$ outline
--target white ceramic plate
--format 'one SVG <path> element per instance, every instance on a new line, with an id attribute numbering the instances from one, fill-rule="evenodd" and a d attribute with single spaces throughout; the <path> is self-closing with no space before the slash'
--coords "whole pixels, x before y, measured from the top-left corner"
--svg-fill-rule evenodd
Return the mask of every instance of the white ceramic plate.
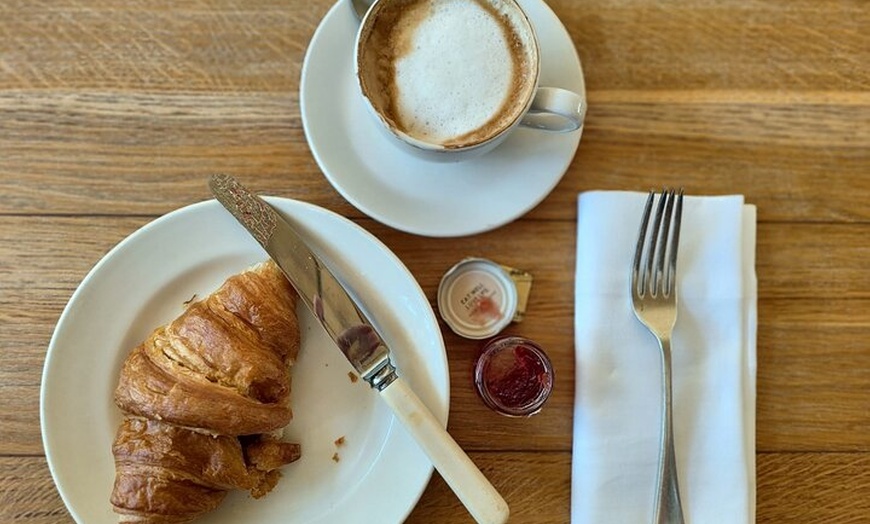
<path id="1" fill-rule="evenodd" d="M 61 496 L 77 523 L 114 524 L 118 521 L 108 502 L 115 474 L 110 446 L 121 416 L 112 399 L 120 367 L 128 352 L 155 328 L 177 316 L 194 293 L 201 297 L 216 289 L 227 277 L 267 258 L 265 252 L 216 201 L 208 201 L 177 210 L 143 227 L 118 245 L 95 266 L 75 292 L 60 319 L 48 349 L 41 389 L 42 435 L 49 466 Z M 300 304 L 302 347 L 293 374 L 293 421 L 285 430 L 285 438 L 302 444 L 302 459 L 286 467 L 277 489 L 259 501 L 242 492 L 232 493 L 219 508 L 199 523 L 342 523 L 401 523 L 418 500 L 432 472 L 432 465 L 381 400 L 364 381 L 350 382 L 349 365 L 308 311 Z M 449 400 L 449 377 L 443 340 L 431 306 L 410 272 L 382 243 L 350 221 L 316 206 L 286 199 L 270 198 L 270 202 L 291 219 L 362 300 L 394 352 L 394 364 L 446 428 Z M 333 442 L 344 435 L 345 445 L 338 447 Z"/>
<path id="2" fill-rule="evenodd" d="M 353 50 L 358 21 L 345 1 L 340 0 L 326 15 L 312 38 L 304 61 L 300 85 L 300 103 L 304 129 L 310 148 L 323 173 L 340 194 L 361 211 L 382 223 L 403 231 L 433 237 L 447 237 L 469 235 L 493 229 L 518 218 L 541 202 L 553 189 L 565 173 L 578 147 L 582 130 L 565 135 L 519 128 L 499 147 L 485 156 L 459 163 L 433 163 L 413 157 L 388 141 L 384 131 L 364 107 L 354 75 Z M 574 91 L 585 98 L 585 87 L 581 65 L 569 34 L 551 9 L 541 0 L 519 0 L 536 29 L 541 49 L 541 86 L 560 87 Z"/>

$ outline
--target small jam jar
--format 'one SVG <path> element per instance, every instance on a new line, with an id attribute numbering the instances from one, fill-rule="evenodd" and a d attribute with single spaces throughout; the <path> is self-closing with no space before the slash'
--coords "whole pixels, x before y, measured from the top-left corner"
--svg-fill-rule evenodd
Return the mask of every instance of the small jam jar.
<path id="1" fill-rule="evenodd" d="M 485 404 L 495 411 L 506 416 L 517 417 L 527 417 L 539 412 L 551 393 L 554 381 L 554 373 L 551 361 L 541 347 L 534 342 L 524 337 L 507 335 L 495 338 L 486 343 L 474 366 L 474 382 L 478 393 Z"/>

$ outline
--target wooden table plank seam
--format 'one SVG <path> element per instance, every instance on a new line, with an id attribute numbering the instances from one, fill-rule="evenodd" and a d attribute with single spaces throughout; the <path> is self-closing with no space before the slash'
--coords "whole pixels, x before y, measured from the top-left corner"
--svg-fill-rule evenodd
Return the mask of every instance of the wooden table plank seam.
<path id="1" fill-rule="evenodd" d="M 529 213 L 497 230 L 466 238 L 432 239 L 406 234 L 367 218 L 328 184 L 306 144 L 298 93 L 303 60 L 311 37 L 334 0 L 264 0 L 242 6 L 238 0 L 215 0 L 190 7 L 166 0 L 59 0 L 54 2 L 0 1 L 0 304 L 0 524 L 66 524 L 73 522 L 51 480 L 40 437 L 38 392 L 49 339 L 67 301 L 91 268 L 126 236 L 168 212 L 210 198 L 204 181 L 214 172 L 231 172 L 259 192 L 305 200 L 348 217 L 383 241 L 410 268 L 432 304 L 441 274 L 459 259 L 472 253 L 532 271 L 535 279 L 527 320 L 510 328 L 545 345 L 554 363 L 558 383 L 545 409 L 530 421 L 494 417 L 478 400 L 468 379 L 478 343 L 457 338 L 442 325 L 451 371 L 451 432 L 508 498 L 517 524 L 549 524 L 569 522 L 574 368 L 573 305 L 577 195 L 586 190 L 646 190 L 649 186 L 681 185 L 691 194 L 743 194 L 758 210 L 757 266 L 759 301 L 756 455 L 757 523 L 870 523 L 870 271 L 870 147 L 870 10 L 861 0 L 680 0 L 668 3 L 546 0 L 568 30 L 583 63 L 589 109 L 580 148 L 555 190 Z M 436 473 L 407 523 L 460 524 L 471 520 Z"/>

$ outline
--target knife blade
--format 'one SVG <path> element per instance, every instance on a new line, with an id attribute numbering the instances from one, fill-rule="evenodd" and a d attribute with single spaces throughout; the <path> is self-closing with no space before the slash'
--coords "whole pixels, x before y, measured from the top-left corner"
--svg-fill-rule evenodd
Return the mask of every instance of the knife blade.
<path id="1" fill-rule="evenodd" d="M 376 390 L 427 455 L 444 479 L 478 523 L 500 524 L 507 520 L 509 513 L 507 503 L 398 373 L 390 358 L 390 349 L 359 303 L 287 220 L 263 199 L 252 193 L 230 175 L 213 175 L 209 181 L 209 187 L 216 198 L 258 242 L 283 271 L 298 293 L 303 303 L 308 307 L 360 376 Z"/>

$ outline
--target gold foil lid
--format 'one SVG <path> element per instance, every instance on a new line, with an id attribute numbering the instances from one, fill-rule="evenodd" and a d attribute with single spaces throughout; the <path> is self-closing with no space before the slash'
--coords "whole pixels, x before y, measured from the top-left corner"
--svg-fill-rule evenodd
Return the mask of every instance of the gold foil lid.
<path id="1" fill-rule="evenodd" d="M 513 321 L 521 321 L 526 309 L 532 278 L 528 272 L 504 266 L 483 258 L 465 258 L 448 271 L 441 280 L 438 291 L 438 306 L 441 316 L 452 330 L 463 337 L 474 339 L 488 338 L 497 334 Z"/>
<path id="2" fill-rule="evenodd" d="M 521 322 L 526 312 L 533 279 L 532 274 L 524 270 L 502 265 L 502 269 L 506 271 L 508 275 L 514 283 L 517 290 L 518 301 L 517 308 L 513 318 L 513 322 Z"/>

